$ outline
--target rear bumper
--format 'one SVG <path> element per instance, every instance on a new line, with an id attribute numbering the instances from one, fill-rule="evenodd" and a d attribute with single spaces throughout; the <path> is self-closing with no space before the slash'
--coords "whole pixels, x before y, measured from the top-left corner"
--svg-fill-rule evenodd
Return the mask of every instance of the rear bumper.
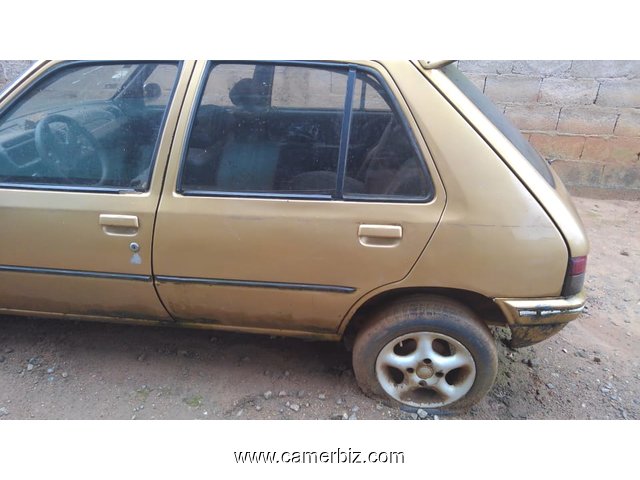
<path id="1" fill-rule="evenodd" d="M 517 348 L 531 345 L 546 339 L 558 332 L 569 322 L 578 317 L 585 307 L 586 295 L 583 291 L 573 296 L 560 298 L 526 299 L 505 299 L 499 298 L 494 300 L 501 309 L 507 319 L 512 335 L 510 344 L 513 348 Z"/>

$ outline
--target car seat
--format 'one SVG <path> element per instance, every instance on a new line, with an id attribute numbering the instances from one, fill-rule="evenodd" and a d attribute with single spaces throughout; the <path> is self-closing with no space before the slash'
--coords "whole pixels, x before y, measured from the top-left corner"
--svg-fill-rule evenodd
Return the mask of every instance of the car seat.
<path id="1" fill-rule="evenodd" d="M 269 140 L 265 115 L 268 108 L 269 98 L 255 81 L 251 78 L 246 78 L 237 82 L 231 89 L 229 93 L 230 100 L 237 109 L 233 112 L 234 120 L 230 137 L 224 145 L 217 170 L 215 182 L 217 189 L 229 191 L 240 191 L 267 192 L 274 191 L 274 181 L 280 150 L 279 143 Z"/>

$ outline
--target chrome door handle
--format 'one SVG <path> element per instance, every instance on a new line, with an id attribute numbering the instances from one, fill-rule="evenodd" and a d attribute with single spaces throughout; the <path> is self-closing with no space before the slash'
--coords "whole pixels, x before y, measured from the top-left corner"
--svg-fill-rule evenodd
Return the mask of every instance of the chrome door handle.
<path id="1" fill-rule="evenodd" d="M 358 235 L 360 243 L 364 246 L 373 247 L 393 247 L 399 244 L 403 236 L 403 231 L 402 226 L 396 225 L 379 225 L 361 224 L 358 229 Z"/>
<path id="2" fill-rule="evenodd" d="M 99 222 L 105 234 L 112 235 L 122 235 L 131 236 L 137 233 L 139 226 L 138 216 L 129 215 L 107 214 L 100 214 L 99 218 Z"/>

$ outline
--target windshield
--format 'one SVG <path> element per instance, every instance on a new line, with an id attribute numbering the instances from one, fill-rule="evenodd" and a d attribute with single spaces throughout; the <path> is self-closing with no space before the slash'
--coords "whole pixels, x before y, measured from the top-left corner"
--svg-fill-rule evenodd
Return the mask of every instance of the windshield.
<path id="1" fill-rule="evenodd" d="M 551 186 L 555 188 L 555 183 L 548 164 L 546 160 L 534 149 L 521 133 L 496 106 L 491 100 L 487 97 L 465 76 L 461 73 L 455 65 L 448 65 L 441 69 L 446 75 L 502 133 L 520 152 L 529 162 L 545 179 Z"/>

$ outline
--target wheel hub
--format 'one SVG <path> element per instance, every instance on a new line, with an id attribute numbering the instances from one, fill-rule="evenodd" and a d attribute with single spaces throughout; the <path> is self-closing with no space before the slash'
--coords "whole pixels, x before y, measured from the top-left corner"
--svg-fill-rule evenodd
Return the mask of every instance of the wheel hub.
<path id="1" fill-rule="evenodd" d="M 433 368 L 429 366 L 425 365 L 423 365 L 418 368 L 416 372 L 418 376 L 419 377 L 424 380 L 425 379 L 431 378 L 434 374 L 435 373 Z"/>
<path id="2" fill-rule="evenodd" d="M 390 397 L 406 405 L 422 408 L 433 408 L 451 404 L 464 397 L 473 386 L 476 374 L 475 362 L 469 350 L 457 340 L 447 335 L 438 332 L 418 331 L 395 338 L 382 348 L 376 360 L 376 374 L 380 385 Z"/>

